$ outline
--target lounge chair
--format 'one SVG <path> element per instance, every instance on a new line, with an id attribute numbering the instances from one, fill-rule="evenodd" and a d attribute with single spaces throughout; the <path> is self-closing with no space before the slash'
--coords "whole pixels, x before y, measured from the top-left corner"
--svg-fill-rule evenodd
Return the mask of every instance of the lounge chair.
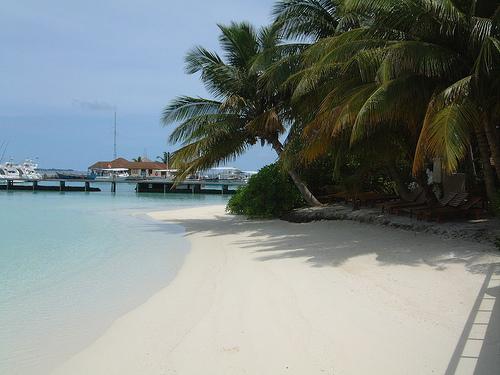
<path id="1" fill-rule="evenodd" d="M 404 207 L 404 206 L 418 202 L 425 203 L 425 198 L 424 193 L 421 189 L 411 200 L 406 200 L 402 199 L 389 201 L 384 203 L 380 205 L 382 212 L 390 212 L 392 208 Z"/>
<path id="2" fill-rule="evenodd" d="M 472 198 L 463 200 L 459 205 L 455 206 L 450 203 L 448 207 L 438 208 L 431 210 L 423 211 L 418 215 L 417 219 L 424 219 L 429 220 L 436 219 L 437 222 L 441 222 L 444 218 L 467 218 L 472 216 L 477 219 L 482 215 L 484 210 L 475 207 L 482 203 L 482 197 L 472 197 Z"/>
<path id="3" fill-rule="evenodd" d="M 450 200 L 446 204 L 437 206 L 431 206 L 424 208 L 418 209 L 413 212 L 416 216 L 417 220 L 423 219 L 429 215 L 433 212 L 437 212 L 439 210 L 451 209 L 455 209 L 464 203 L 468 197 L 468 193 L 458 193 Z"/>
<path id="4" fill-rule="evenodd" d="M 354 199 L 359 205 L 363 206 L 370 206 L 372 207 L 377 203 L 385 201 L 392 200 L 396 198 L 394 195 L 385 193 L 373 192 L 366 192 L 358 194 L 357 194 Z"/>
<path id="5" fill-rule="evenodd" d="M 396 214 L 405 213 L 412 217 L 416 213 L 421 210 L 427 210 L 440 207 L 444 207 L 448 205 L 450 201 L 456 197 L 458 193 L 452 193 L 445 194 L 442 198 L 438 200 L 437 204 L 431 205 L 428 203 L 418 203 L 406 205 L 405 207 L 400 207 L 396 209 L 390 211 Z"/>
<path id="6" fill-rule="evenodd" d="M 422 192 L 422 193 L 419 197 L 415 202 L 413 202 L 392 207 L 389 210 L 390 213 L 399 215 L 401 213 L 411 212 L 411 209 L 415 208 L 428 207 L 429 203 L 425 194 L 425 192 Z"/>
<path id="7" fill-rule="evenodd" d="M 331 194 L 325 195 L 319 197 L 319 200 L 323 202 L 347 202 L 349 198 L 349 193 L 344 191 L 343 192 L 339 192 Z"/>

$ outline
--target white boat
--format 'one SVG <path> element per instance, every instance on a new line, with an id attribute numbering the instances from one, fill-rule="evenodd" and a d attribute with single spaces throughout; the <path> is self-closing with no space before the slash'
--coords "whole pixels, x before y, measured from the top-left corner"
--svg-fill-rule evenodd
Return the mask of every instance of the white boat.
<path id="1" fill-rule="evenodd" d="M 126 180 L 131 175 L 128 173 L 128 169 L 124 168 L 110 168 L 106 169 L 102 169 L 101 174 L 96 176 L 95 179 L 97 181 L 113 181 Z"/>
<path id="2" fill-rule="evenodd" d="M 28 158 L 24 163 L 18 166 L 16 166 L 19 172 L 21 177 L 28 180 L 38 180 L 44 178 L 41 174 L 36 171 L 38 165 Z"/>
<path id="3" fill-rule="evenodd" d="M 22 182 L 28 180 L 37 180 L 42 179 L 42 175 L 36 171 L 37 165 L 31 160 L 27 160 L 22 164 L 15 164 L 11 162 L 7 162 L 4 164 L 0 164 L 0 179 L 5 180 L 11 180 L 15 182 Z"/>
<path id="4" fill-rule="evenodd" d="M 0 179 L 5 180 L 17 180 L 22 177 L 21 176 L 19 171 L 16 167 L 12 162 L 7 162 L 3 164 L 0 164 Z"/>
<path id="5" fill-rule="evenodd" d="M 235 180 L 243 180 L 244 176 L 243 172 L 240 169 L 232 167 L 215 167 L 203 172 L 202 179 L 210 181 L 222 180 L 226 181 Z"/>

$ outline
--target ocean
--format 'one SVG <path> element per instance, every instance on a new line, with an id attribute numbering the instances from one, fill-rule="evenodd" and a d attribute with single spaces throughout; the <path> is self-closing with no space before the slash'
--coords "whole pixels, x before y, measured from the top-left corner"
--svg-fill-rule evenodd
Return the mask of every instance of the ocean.
<path id="1" fill-rule="evenodd" d="M 226 203 L 227 197 L 215 195 L 163 194 L 135 194 L 132 185 L 119 184 L 117 194 L 109 194 L 109 185 L 103 185 L 100 193 L 0 191 L 0 374 L 44 374 L 98 338 L 115 319 L 141 304 L 171 281 L 180 267 L 189 248 L 181 227 L 151 220 L 145 213 L 194 206 Z"/>

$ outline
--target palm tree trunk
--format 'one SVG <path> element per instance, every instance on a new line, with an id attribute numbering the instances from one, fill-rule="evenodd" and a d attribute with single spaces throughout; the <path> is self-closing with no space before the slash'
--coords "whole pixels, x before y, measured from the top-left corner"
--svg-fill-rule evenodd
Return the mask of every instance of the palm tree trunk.
<path id="1" fill-rule="evenodd" d="M 490 163 L 489 147 L 487 138 L 485 134 L 484 129 L 475 127 L 475 131 L 479 149 L 482 167 L 487 197 L 491 203 L 495 202 L 496 198 L 495 177 L 492 169 Z"/>
<path id="2" fill-rule="evenodd" d="M 496 130 L 491 122 L 487 119 L 485 119 L 485 125 L 484 130 L 489 146 L 491 152 L 491 156 L 493 160 L 496 173 L 498 179 L 500 180 L 500 149 L 499 142 L 497 137 Z"/>
<path id="3" fill-rule="evenodd" d="M 307 204 L 311 206 L 320 206 L 322 205 L 308 188 L 306 184 L 302 180 L 298 174 L 292 169 L 287 169 L 287 172 L 292 179 L 295 185 L 302 195 Z M 271 142 L 273 148 L 280 157 L 283 150 L 283 146 L 279 140 L 276 139 Z"/>
<path id="4" fill-rule="evenodd" d="M 287 171 L 296 186 L 301 193 L 305 201 L 311 206 L 320 206 L 322 205 L 312 193 L 308 188 L 307 186 L 293 169 L 290 169 Z"/>

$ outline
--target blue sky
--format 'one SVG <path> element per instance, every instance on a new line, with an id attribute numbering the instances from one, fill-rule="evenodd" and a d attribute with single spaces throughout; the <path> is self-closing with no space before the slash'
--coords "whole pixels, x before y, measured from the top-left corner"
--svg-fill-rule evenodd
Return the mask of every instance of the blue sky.
<path id="1" fill-rule="evenodd" d="M 110 160 L 113 152 L 113 105 L 118 109 L 118 155 L 130 158 L 146 153 L 152 159 L 166 150 L 172 151 L 174 147 L 166 143 L 170 129 L 161 127 L 159 120 L 162 109 L 171 98 L 183 94 L 204 96 L 206 92 L 196 77 L 184 74 L 184 55 L 192 47 L 198 44 L 217 51 L 218 24 L 244 20 L 260 26 L 269 23 L 273 0 L 215 0 L 211 1 L 133 0 L 94 0 L 78 1 L 56 0 L 4 1 L 0 19 L 0 143 L 9 141 L 6 158 L 12 157 L 19 161 L 27 157 L 38 157 L 41 167 L 85 169 L 96 160 Z M 256 169 L 276 159 L 271 149 L 258 146 L 231 164 L 246 169 Z"/>

